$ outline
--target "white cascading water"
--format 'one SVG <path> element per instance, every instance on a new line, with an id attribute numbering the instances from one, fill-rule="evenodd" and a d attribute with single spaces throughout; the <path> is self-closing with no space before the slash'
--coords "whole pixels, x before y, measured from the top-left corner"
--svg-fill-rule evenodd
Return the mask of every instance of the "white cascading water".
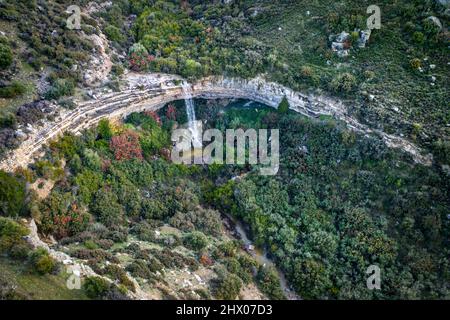
<path id="1" fill-rule="evenodd" d="M 183 82 L 183 83 L 182 87 L 185 98 L 185 104 L 188 121 L 189 129 L 192 135 L 192 142 L 195 148 L 196 147 L 201 147 L 201 141 L 200 137 L 196 123 L 196 118 L 194 100 L 193 102 L 192 95 L 191 87 L 187 82 Z"/>

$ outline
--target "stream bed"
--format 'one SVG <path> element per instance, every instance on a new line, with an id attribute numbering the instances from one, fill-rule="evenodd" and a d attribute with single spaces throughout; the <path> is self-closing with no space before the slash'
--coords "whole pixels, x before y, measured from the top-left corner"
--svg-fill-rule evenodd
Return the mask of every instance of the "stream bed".
<path id="1" fill-rule="evenodd" d="M 301 300 L 301 299 L 290 286 L 287 280 L 285 275 L 276 265 L 271 258 L 269 258 L 265 249 L 257 248 L 250 239 L 247 234 L 246 228 L 244 224 L 238 219 L 228 214 L 225 214 L 225 217 L 232 222 L 232 225 L 238 237 L 243 243 L 246 248 L 251 247 L 255 248 L 250 253 L 256 261 L 260 264 L 264 266 L 270 266 L 274 267 L 277 272 L 279 276 L 280 281 L 280 285 L 282 289 L 284 294 L 288 300 Z"/>

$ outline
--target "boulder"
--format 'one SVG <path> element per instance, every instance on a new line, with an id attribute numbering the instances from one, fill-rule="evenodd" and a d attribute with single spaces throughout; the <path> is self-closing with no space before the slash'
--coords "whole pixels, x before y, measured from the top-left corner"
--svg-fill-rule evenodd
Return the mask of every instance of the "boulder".
<path id="1" fill-rule="evenodd" d="M 429 16 L 429 17 L 425 19 L 430 22 L 437 27 L 439 31 L 442 30 L 442 24 L 441 22 L 437 17 L 433 16 Z"/>
<path id="2" fill-rule="evenodd" d="M 338 42 L 345 42 L 349 37 L 349 33 L 348 33 L 344 31 L 343 31 L 336 37 L 335 41 Z"/>
<path id="3" fill-rule="evenodd" d="M 450 6 L 450 0 L 435 0 L 435 2 L 442 6 L 449 8 Z"/>
<path id="4" fill-rule="evenodd" d="M 365 48 L 366 44 L 369 40 L 370 39 L 371 31 L 370 29 L 366 30 L 363 30 L 359 32 L 359 38 L 357 43 L 359 48 Z"/>

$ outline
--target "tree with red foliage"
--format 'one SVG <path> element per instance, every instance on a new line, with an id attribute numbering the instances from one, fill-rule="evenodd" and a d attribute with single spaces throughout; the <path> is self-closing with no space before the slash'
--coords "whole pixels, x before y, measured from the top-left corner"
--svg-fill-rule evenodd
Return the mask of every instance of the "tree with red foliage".
<path id="1" fill-rule="evenodd" d="M 213 265 L 214 263 L 210 256 L 206 253 L 202 253 L 199 259 L 199 261 L 203 266 L 207 267 Z"/>
<path id="2" fill-rule="evenodd" d="M 134 70 L 135 71 L 144 71 L 148 69 L 151 62 L 155 60 L 155 56 L 149 54 L 146 49 L 143 45 L 139 43 L 136 43 L 130 48 L 129 53 L 129 59 L 130 69 Z"/>
<path id="3" fill-rule="evenodd" d="M 146 111 L 145 114 L 146 115 L 154 119 L 156 123 L 160 126 L 161 126 L 162 122 L 158 114 L 154 111 Z"/>
<path id="4" fill-rule="evenodd" d="M 127 160 L 135 158 L 139 159 L 143 159 L 141 145 L 140 147 L 139 136 L 137 133 L 130 130 L 127 130 L 118 136 L 113 136 L 110 143 L 110 147 L 114 154 L 116 160 L 122 160 L 126 159 Z"/>
<path id="5" fill-rule="evenodd" d="M 85 230 L 89 223 L 91 218 L 90 214 L 75 202 L 71 203 L 67 208 L 53 208 L 59 204 L 63 199 L 53 194 L 50 198 L 45 208 L 42 212 L 42 215 L 40 223 L 40 228 L 44 233 L 51 234 L 58 239 L 74 235 Z"/>
<path id="6" fill-rule="evenodd" d="M 176 120 L 176 108 L 173 106 L 175 105 L 169 104 L 167 109 L 166 114 L 167 119 L 174 120 Z"/>

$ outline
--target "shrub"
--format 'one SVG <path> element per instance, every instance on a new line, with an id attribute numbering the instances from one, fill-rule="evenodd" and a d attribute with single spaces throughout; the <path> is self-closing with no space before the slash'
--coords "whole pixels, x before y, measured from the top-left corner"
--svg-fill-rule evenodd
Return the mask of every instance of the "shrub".
<path id="1" fill-rule="evenodd" d="M 95 151 L 91 149 L 85 149 L 83 153 L 83 161 L 86 167 L 94 171 L 99 171 L 101 168 L 102 164 L 102 160 L 96 151 Z"/>
<path id="2" fill-rule="evenodd" d="M 0 129 L 5 128 L 13 128 L 16 126 L 17 120 L 15 115 L 11 113 L 7 113 L 4 115 L 0 116 Z"/>
<path id="3" fill-rule="evenodd" d="M 421 60 L 417 58 L 414 58 L 410 60 L 410 65 L 412 69 L 416 70 L 420 68 L 421 66 Z"/>
<path id="4" fill-rule="evenodd" d="M 371 80 L 375 78 L 375 72 L 371 70 L 365 70 L 364 73 L 364 78 L 367 80 Z"/>
<path id="5" fill-rule="evenodd" d="M 100 277 L 90 276 L 92 277 L 87 277 L 83 285 L 83 288 L 86 293 L 87 296 L 92 299 L 100 299 L 104 297 L 107 293 L 109 291 L 110 285 L 106 280 Z"/>
<path id="6" fill-rule="evenodd" d="M 101 249 L 92 249 L 94 250 L 86 249 L 76 249 L 78 250 L 74 250 L 71 254 L 75 257 L 84 260 L 91 260 L 96 262 L 100 262 L 109 261 L 115 263 L 119 260 L 115 257 L 115 256 L 108 252 Z"/>
<path id="7" fill-rule="evenodd" d="M 75 202 L 70 203 L 73 199 L 70 194 L 61 194 L 57 192 L 52 192 L 50 196 L 46 199 L 44 201 L 42 208 L 42 216 L 40 225 L 41 231 L 53 234 L 58 239 L 60 239 L 68 236 L 72 236 L 85 230 L 90 222 L 91 218 L 90 214 L 86 211 L 84 207 L 81 207 Z"/>
<path id="8" fill-rule="evenodd" d="M 114 226 L 120 225 L 123 221 L 124 211 L 122 206 L 118 203 L 118 199 L 117 195 L 107 190 L 98 190 L 95 197 L 95 200 L 91 206 L 92 213 L 94 213 L 98 218 L 100 222 L 109 227 Z"/>
<path id="9" fill-rule="evenodd" d="M 98 131 L 100 138 L 107 140 L 110 140 L 113 134 L 112 131 L 109 120 L 107 119 L 103 119 L 99 121 L 98 127 Z"/>
<path id="10" fill-rule="evenodd" d="M 26 88 L 23 84 L 19 83 L 21 82 L 13 81 L 10 85 L 3 87 L 0 88 L 0 97 L 3 98 L 7 98 L 9 99 L 17 97 L 22 95 L 26 92 Z"/>
<path id="11" fill-rule="evenodd" d="M 444 140 L 440 139 L 434 143 L 433 146 L 433 153 L 437 160 L 443 163 L 444 164 L 450 165 L 450 141 L 448 140 Z"/>
<path id="12" fill-rule="evenodd" d="M 13 55 L 11 49 L 8 44 L 2 43 L 0 43 L 0 69 L 2 69 L 3 70 L 8 68 L 12 63 L 13 59 Z"/>
<path id="13" fill-rule="evenodd" d="M 187 257 L 181 254 L 171 250 L 164 248 L 163 250 L 151 249 L 149 253 L 155 257 L 167 268 L 183 268 L 187 266 L 192 270 L 198 269 L 198 262 L 194 259 L 190 257 Z"/>
<path id="14" fill-rule="evenodd" d="M 42 248 L 39 248 L 32 252 L 30 258 L 33 267 L 35 271 L 36 271 L 40 274 L 46 274 L 50 273 L 54 271 L 57 265 L 55 260 L 49 255 L 48 251 Z"/>
<path id="15" fill-rule="evenodd" d="M 44 95 L 46 99 L 50 100 L 53 99 L 59 99 L 60 97 L 72 95 L 74 91 L 75 86 L 72 80 L 64 79 L 57 79 L 47 91 Z"/>
<path id="16" fill-rule="evenodd" d="M 221 275 L 214 283 L 214 295 L 217 299 L 226 300 L 234 300 L 238 295 L 241 289 L 242 281 L 236 275 L 227 273 L 226 275 Z"/>
<path id="17" fill-rule="evenodd" d="M 425 37 L 423 33 L 418 31 L 417 31 L 413 33 L 413 40 L 418 44 L 423 44 L 425 40 Z"/>
<path id="18" fill-rule="evenodd" d="M 138 134 L 130 130 L 128 130 L 121 134 L 122 135 L 112 137 L 110 144 L 110 147 L 114 154 L 116 160 L 129 160 L 135 158 L 139 159 L 143 159 L 141 146 L 140 146 Z"/>
<path id="19" fill-rule="evenodd" d="M 150 55 L 149 54 L 147 50 L 143 45 L 139 43 L 135 43 L 129 50 L 129 58 L 130 68 L 135 71 L 143 71 L 148 69 L 150 64 L 154 59 L 154 56 Z"/>
<path id="20" fill-rule="evenodd" d="M 194 211 L 182 212 L 178 212 L 168 221 L 171 225 L 183 231 L 188 232 L 195 230 L 201 231 L 206 234 L 217 236 L 221 234 L 222 228 L 222 223 L 219 212 L 215 210 L 199 208 Z"/>
<path id="21" fill-rule="evenodd" d="M 282 289 L 280 285 L 280 280 L 276 271 L 273 267 L 269 267 L 271 268 L 260 266 L 257 276 L 258 287 L 260 288 L 262 292 L 266 294 L 270 299 L 275 300 L 285 299 Z"/>
<path id="22" fill-rule="evenodd" d="M 122 43 L 125 39 L 120 29 L 114 26 L 110 25 L 108 25 L 104 30 L 105 33 L 109 40 L 119 42 L 117 43 Z"/>
<path id="23" fill-rule="evenodd" d="M 133 225 L 132 231 L 137 235 L 138 239 L 142 241 L 153 242 L 155 239 L 155 232 L 154 230 L 148 223 L 144 221 L 139 223 L 134 226 Z"/>
<path id="24" fill-rule="evenodd" d="M 237 241 L 228 241 L 220 244 L 217 249 L 215 253 L 215 254 L 217 258 L 224 257 L 234 257 L 236 254 L 239 247 L 239 242 Z"/>
<path id="25" fill-rule="evenodd" d="M 112 67 L 111 71 L 114 75 L 121 76 L 124 72 L 124 67 L 120 64 L 114 64 Z"/>
<path id="26" fill-rule="evenodd" d="M 27 236 L 29 232 L 27 228 L 19 224 L 10 218 L 0 217 L 0 252 L 9 252 L 15 245 L 19 245 L 24 243 L 22 237 Z"/>
<path id="27" fill-rule="evenodd" d="M 25 182 L 20 180 L 1 170 L 0 171 L 0 215 L 4 216 L 17 217 L 22 211 L 24 206 L 26 193 L 25 190 Z"/>
<path id="28" fill-rule="evenodd" d="M 190 59 L 185 60 L 185 64 L 182 70 L 182 74 L 186 77 L 198 77 L 202 75 L 202 65 L 198 62 L 194 60 Z"/>
<path id="29" fill-rule="evenodd" d="M 339 93 L 346 93 L 350 92 L 354 88 L 356 84 L 356 80 L 355 76 L 349 73 L 344 73 L 336 76 L 331 82 L 331 88 L 334 92 Z"/>
<path id="30" fill-rule="evenodd" d="M 13 259 L 24 260 L 29 256 L 31 249 L 30 245 L 24 241 L 19 241 L 19 242 L 13 245 L 10 250 L 9 255 L 9 256 L 13 258 Z"/>
<path id="31" fill-rule="evenodd" d="M 207 237 L 201 232 L 195 231 L 190 233 L 185 236 L 184 241 L 185 246 L 194 250 L 198 251 L 204 248 L 208 245 L 208 241 Z"/>
<path id="32" fill-rule="evenodd" d="M 157 270 L 153 270 L 151 269 L 149 264 L 144 260 L 140 259 L 133 261 L 129 266 L 128 264 L 127 269 L 133 277 L 138 277 L 144 279 L 150 280 L 152 283 L 155 279 L 154 271 L 158 271 L 162 269 Z"/>
<path id="33" fill-rule="evenodd" d="M 290 106 L 286 96 L 284 96 L 282 100 L 278 106 L 278 112 L 281 114 L 286 114 L 289 110 Z"/>

